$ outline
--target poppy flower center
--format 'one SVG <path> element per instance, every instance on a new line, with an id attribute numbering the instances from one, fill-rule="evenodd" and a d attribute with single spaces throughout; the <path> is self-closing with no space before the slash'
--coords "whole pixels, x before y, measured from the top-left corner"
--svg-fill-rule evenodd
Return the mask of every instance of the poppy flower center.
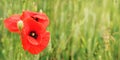
<path id="1" fill-rule="evenodd" d="M 30 36 L 36 39 L 37 39 L 38 35 L 35 33 L 37 32 L 31 31 L 29 35 Z"/>
<path id="2" fill-rule="evenodd" d="M 36 21 L 40 20 L 36 17 L 31 17 Z"/>

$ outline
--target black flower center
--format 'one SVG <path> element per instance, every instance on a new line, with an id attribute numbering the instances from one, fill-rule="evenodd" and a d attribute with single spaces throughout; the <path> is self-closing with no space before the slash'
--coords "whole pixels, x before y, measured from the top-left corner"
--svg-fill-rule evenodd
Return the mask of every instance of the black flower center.
<path id="1" fill-rule="evenodd" d="M 40 20 L 36 17 L 31 17 L 36 21 Z"/>
<path id="2" fill-rule="evenodd" d="M 37 39 L 38 36 L 35 31 L 31 31 L 29 34 L 29 36 L 33 37 L 33 38 Z"/>

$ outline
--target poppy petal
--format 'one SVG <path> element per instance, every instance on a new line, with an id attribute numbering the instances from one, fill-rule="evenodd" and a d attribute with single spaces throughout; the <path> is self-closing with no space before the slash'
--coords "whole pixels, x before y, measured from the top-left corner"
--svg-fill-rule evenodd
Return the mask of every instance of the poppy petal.
<path id="1" fill-rule="evenodd" d="M 37 39 L 36 41 L 34 38 L 28 36 L 27 38 L 30 43 L 34 45 L 38 45 Z"/>
<path id="2" fill-rule="evenodd" d="M 12 32 L 19 32 L 19 29 L 17 27 L 17 23 L 20 19 L 20 15 L 12 15 L 12 16 L 4 20 L 4 24 L 7 29 Z"/>
<path id="3" fill-rule="evenodd" d="M 27 39 L 22 37 L 21 37 L 23 49 L 26 50 L 28 50 L 30 47 L 30 45 Z"/>
<path id="4" fill-rule="evenodd" d="M 51 33 L 47 32 L 43 34 L 42 41 L 40 43 L 42 46 L 46 47 L 48 44 L 50 38 L 50 34 Z"/>
<path id="5" fill-rule="evenodd" d="M 29 27 L 30 31 L 34 30 L 38 32 L 39 33 L 37 34 L 42 33 L 45 31 L 45 27 L 43 25 L 36 22 L 31 18 L 27 18 L 24 22 L 25 24 L 25 28 Z M 27 31 L 26 30 L 26 32 L 27 32 Z"/>
<path id="6" fill-rule="evenodd" d="M 31 45 L 30 49 L 28 51 L 32 54 L 37 54 L 41 52 L 41 51 L 45 48 L 40 45 L 35 46 L 37 45 Z"/>
<path id="7" fill-rule="evenodd" d="M 30 17 L 36 14 L 36 13 L 29 11 L 24 11 L 21 16 L 20 18 L 23 20 L 25 20 L 25 19 Z"/>
<path id="8" fill-rule="evenodd" d="M 38 14 L 40 15 L 35 15 L 32 17 L 37 18 L 40 20 L 37 22 L 42 23 L 46 28 L 49 24 L 49 20 L 46 14 L 42 13 Z"/>
<path id="9" fill-rule="evenodd" d="M 46 28 L 48 26 L 49 22 L 49 20 L 46 14 L 42 12 L 42 13 L 33 12 L 29 11 L 24 11 L 21 16 L 21 19 L 24 20 L 27 18 L 31 18 L 30 17 L 34 19 L 36 21 L 36 19 L 40 21 L 37 21 L 39 23 L 44 24 L 42 25 Z"/>
<path id="10" fill-rule="evenodd" d="M 50 34 L 51 33 L 47 32 L 43 35 L 43 39 L 39 45 L 31 45 L 28 51 L 33 54 L 38 54 L 39 53 L 47 47 L 49 41 L 50 35 Z"/>

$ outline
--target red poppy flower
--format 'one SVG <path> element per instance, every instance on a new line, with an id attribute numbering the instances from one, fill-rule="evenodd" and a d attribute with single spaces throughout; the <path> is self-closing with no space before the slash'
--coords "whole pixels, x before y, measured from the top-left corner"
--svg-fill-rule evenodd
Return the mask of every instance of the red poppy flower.
<path id="1" fill-rule="evenodd" d="M 4 20 L 5 27 L 8 28 L 9 31 L 14 32 L 20 33 L 21 38 L 22 42 L 22 43 L 24 50 L 26 50 L 33 54 L 37 54 L 46 48 L 48 44 L 50 37 L 50 33 L 45 30 L 49 23 L 49 20 L 47 16 L 43 13 L 39 13 L 27 11 L 24 11 L 22 15 L 23 16 L 18 15 L 14 15 Z"/>
<path id="2" fill-rule="evenodd" d="M 36 12 L 26 11 L 24 11 L 21 16 L 21 19 L 24 20 L 27 18 L 31 17 L 32 18 L 39 23 L 43 24 L 44 27 L 45 25 L 45 29 L 48 25 L 49 23 L 49 20 L 46 14 L 42 12 L 38 12 L 40 13 Z"/>
<path id="3" fill-rule="evenodd" d="M 49 40 L 50 36 L 49 38 L 50 34 L 49 32 L 46 32 L 45 28 L 41 23 L 37 23 L 36 21 L 31 18 L 27 18 L 22 22 L 24 22 L 24 26 L 21 33 L 21 37 L 22 43 L 24 50 L 26 50 L 33 54 L 37 54 L 47 47 Z"/>
<path id="4" fill-rule="evenodd" d="M 4 24 L 6 28 L 8 28 L 9 31 L 14 32 L 19 32 L 19 30 L 17 26 L 17 23 L 20 19 L 21 21 L 20 16 L 21 15 L 19 15 L 15 14 L 17 15 L 12 15 L 12 16 L 4 20 Z"/>

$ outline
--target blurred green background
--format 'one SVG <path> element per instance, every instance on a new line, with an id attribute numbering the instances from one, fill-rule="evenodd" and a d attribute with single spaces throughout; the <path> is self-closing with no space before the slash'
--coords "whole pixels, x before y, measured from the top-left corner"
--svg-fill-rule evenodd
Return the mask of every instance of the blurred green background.
<path id="1" fill-rule="evenodd" d="M 0 60 L 120 60 L 120 10 L 120 0 L 0 0 Z M 40 10 L 41 8 L 48 16 L 50 20 L 50 24 L 48 28 L 47 29 L 51 34 L 51 38 L 48 47 L 38 55 L 33 55 L 28 52 L 24 51 L 22 47 L 20 39 L 18 34 L 12 33 L 7 30 L 4 26 L 4 22 L 3 24 L 4 19 L 14 14 L 21 14 L 23 10 L 27 10 L 39 12 Z"/>

